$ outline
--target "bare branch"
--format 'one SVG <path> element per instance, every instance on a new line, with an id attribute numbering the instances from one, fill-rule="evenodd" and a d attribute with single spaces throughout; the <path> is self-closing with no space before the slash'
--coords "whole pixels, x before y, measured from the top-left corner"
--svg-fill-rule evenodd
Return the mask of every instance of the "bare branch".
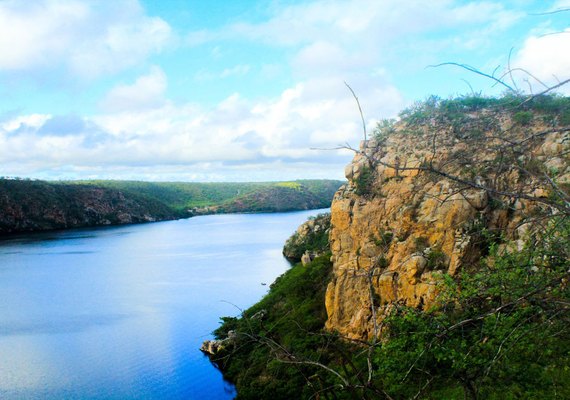
<path id="1" fill-rule="evenodd" d="M 565 80 L 564 80 L 553 86 L 552 86 L 541 92 L 531 96 L 522 103 L 521 104 L 521 105 L 526 103 L 538 97 L 548 93 L 554 90 L 559 88 L 564 85 L 568 83 L 570 83 L 570 78 Z"/>
<path id="2" fill-rule="evenodd" d="M 529 76 L 535 80 L 547 89 L 550 87 L 547 85 L 541 80 L 533 74 L 529 72 L 529 71 L 525 69 L 520 67 L 512 68 L 512 70 L 509 66 L 508 72 L 507 70 L 502 76 L 498 78 L 500 79 L 504 78 L 506 75 L 510 75 L 512 80 L 513 79 L 512 74 L 512 72 L 518 71 L 523 73 Z"/>
<path id="3" fill-rule="evenodd" d="M 513 86 L 516 90 L 518 93 L 519 89 L 514 79 L 512 73 L 513 71 L 511 67 L 511 61 L 512 53 L 514 49 L 514 47 L 511 47 L 510 51 L 509 49 L 508 61 L 507 65 L 508 71 L 509 77 L 510 75 L 511 82 Z"/>
<path id="4" fill-rule="evenodd" d="M 364 118 L 363 113 L 359 100 L 354 91 L 349 84 L 345 81 L 344 83 L 347 88 L 349 89 L 353 96 L 356 102 L 357 103 L 361 118 L 363 127 L 363 134 L 364 140 L 367 140 L 367 135 L 366 126 Z"/>
<path id="5" fill-rule="evenodd" d="M 529 13 L 529 15 L 537 16 L 550 15 L 563 12 L 567 12 L 570 11 L 570 8 L 560 8 L 552 11 L 539 13 Z"/>
<path id="6" fill-rule="evenodd" d="M 512 92 L 517 94 L 517 90 L 500 79 L 492 75 L 490 75 L 479 70 L 474 67 L 468 65 L 455 62 L 446 62 L 442 63 L 433 65 L 429 65 L 428 68 L 432 68 L 449 65 L 456 66 L 467 70 L 474 73 L 485 77 L 490 79 L 503 86 Z"/>

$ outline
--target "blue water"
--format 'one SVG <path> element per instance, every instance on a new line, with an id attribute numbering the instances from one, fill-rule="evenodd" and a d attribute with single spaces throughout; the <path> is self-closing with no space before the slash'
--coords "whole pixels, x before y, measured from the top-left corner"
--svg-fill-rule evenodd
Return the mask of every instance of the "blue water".
<path id="1" fill-rule="evenodd" d="M 318 211 L 276 214 L 218 215 L 141 225 L 75 230 L 19 236 L 0 241 L 0 399 L 232 399 L 235 395 L 234 388 L 223 380 L 221 375 L 198 349 L 202 341 L 211 337 L 210 332 L 217 327 L 219 316 L 240 314 L 238 308 L 246 308 L 261 298 L 271 282 L 290 266 L 281 254 L 282 244 L 299 224 Z"/>

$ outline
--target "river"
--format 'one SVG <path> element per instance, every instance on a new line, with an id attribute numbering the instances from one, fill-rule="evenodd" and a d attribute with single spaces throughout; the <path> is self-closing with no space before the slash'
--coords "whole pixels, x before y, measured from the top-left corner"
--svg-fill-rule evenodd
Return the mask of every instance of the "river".
<path id="1" fill-rule="evenodd" d="M 308 217 L 324 210 L 276 214 L 248 214 L 203 216 L 183 220 L 115 227 L 80 229 L 15 236 L 0 240 L 0 399 L 231 399 L 236 395 L 233 386 L 223 381 L 221 374 L 198 349 L 203 340 L 211 338 L 210 332 L 218 326 L 219 316 L 239 315 L 239 308 L 247 308 L 263 296 L 274 279 L 290 266 L 281 254 L 283 242 Z"/>

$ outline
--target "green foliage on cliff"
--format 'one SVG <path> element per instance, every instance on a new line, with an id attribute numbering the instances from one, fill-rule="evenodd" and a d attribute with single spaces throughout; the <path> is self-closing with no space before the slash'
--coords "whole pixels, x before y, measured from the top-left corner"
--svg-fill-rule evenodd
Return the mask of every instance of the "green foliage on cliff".
<path id="1" fill-rule="evenodd" d="M 414 103 L 399 114 L 400 120 L 408 125 L 410 133 L 418 133 L 422 132 L 421 126 L 432 125 L 445 126 L 452 129 L 456 136 L 461 139 L 472 137 L 483 131 L 498 128 L 499 122 L 497 118 L 493 118 L 493 113 L 502 113 L 512 116 L 514 122 L 522 126 L 526 126 L 535 118 L 541 120 L 545 125 L 553 127 L 564 126 L 570 124 L 570 98 L 553 94 L 538 96 L 529 100 L 520 96 L 508 95 L 500 97 L 489 97 L 473 95 L 461 96 L 448 99 L 432 96 L 423 101 Z M 474 119 L 474 112 L 487 112 L 481 113 Z M 383 133 L 382 129 L 376 130 Z"/>
<path id="2" fill-rule="evenodd" d="M 358 177 L 354 179 L 355 191 L 357 195 L 363 196 L 367 196 L 371 194 L 373 190 L 373 185 L 375 178 L 375 173 L 373 169 L 368 166 L 364 166 L 362 170 Z"/>
<path id="3" fill-rule="evenodd" d="M 236 384 L 238 392 L 238 399 L 288 399 L 309 398 L 314 392 L 312 385 L 307 385 L 307 379 L 319 385 L 319 379 L 310 376 L 317 372 L 313 366 L 294 363 L 294 360 L 284 356 L 284 352 L 320 360 L 327 363 L 332 361 L 322 349 L 327 343 L 326 339 L 318 333 L 324 325 L 326 314 L 324 306 L 325 287 L 331 272 L 330 254 L 318 258 L 306 266 L 297 264 L 276 280 L 271 286 L 270 292 L 258 303 L 244 312 L 240 318 L 222 318 L 223 323 L 215 332 L 216 337 L 225 338 L 231 330 L 236 333 L 236 339 L 211 359 L 223 370 L 225 377 Z"/>
<path id="4" fill-rule="evenodd" d="M 490 254 L 476 271 L 465 271 L 456 279 L 442 275 L 442 291 L 437 306 L 426 312 L 411 308 L 396 307 L 386 322 L 386 341 L 375 351 L 374 363 L 377 367 L 376 374 L 386 390 L 394 399 L 414 397 L 424 385 L 421 398 L 474 399 L 534 399 L 538 398 L 563 399 L 570 397 L 570 291 L 567 283 L 570 264 L 570 221 L 562 218 L 550 221 L 547 229 L 539 235 L 520 252 L 505 252 L 497 242 L 491 242 Z"/>

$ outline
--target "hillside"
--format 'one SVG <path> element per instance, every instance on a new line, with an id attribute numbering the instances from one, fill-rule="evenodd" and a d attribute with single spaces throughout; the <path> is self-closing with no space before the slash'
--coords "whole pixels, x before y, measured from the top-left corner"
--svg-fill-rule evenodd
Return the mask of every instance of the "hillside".
<path id="1" fill-rule="evenodd" d="M 91 226 L 147 222 L 180 218 L 203 214 L 242 212 L 270 212 L 300 210 L 329 207 L 334 193 L 343 182 L 338 181 L 314 180 L 274 183 L 163 183 L 128 181 L 86 181 L 52 182 L 10 179 L 0 179 L 0 234 Z"/>
<path id="2" fill-rule="evenodd" d="M 171 182 L 114 181 L 96 180 L 98 181 L 75 181 L 70 183 L 111 188 L 157 200 L 180 212 L 194 214 L 207 214 L 217 212 L 254 212 L 263 211 L 268 212 L 298 210 L 329 207 L 333 195 L 343 182 L 332 180 L 301 180 L 290 182 L 226 182 L 216 183 Z M 292 202 L 289 207 L 283 198 L 287 198 Z M 296 189 L 295 192 L 283 189 Z"/>
<path id="3" fill-rule="evenodd" d="M 266 298 L 236 318 L 226 318 L 216 333 L 218 341 L 205 347 L 212 359 L 238 388 L 238 399 L 268 398 L 491 399 L 570 398 L 570 291 L 568 285 L 570 262 L 570 97 L 542 96 L 529 100 L 510 95 L 502 98 L 464 97 L 446 100 L 431 98 L 402 111 L 399 121 L 381 121 L 372 139 L 362 142 L 345 171 L 348 182 L 336 193 L 331 207 L 330 254 L 311 263 L 294 267 L 275 282 Z"/>
<path id="4" fill-rule="evenodd" d="M 148 222 L 178 218 L 182 215 L 160 201 L 132 194 L 127 194 L 115 189 L 38 181 L 0 179 L 0 234 L 91 226 L 108 225 Z"/>

